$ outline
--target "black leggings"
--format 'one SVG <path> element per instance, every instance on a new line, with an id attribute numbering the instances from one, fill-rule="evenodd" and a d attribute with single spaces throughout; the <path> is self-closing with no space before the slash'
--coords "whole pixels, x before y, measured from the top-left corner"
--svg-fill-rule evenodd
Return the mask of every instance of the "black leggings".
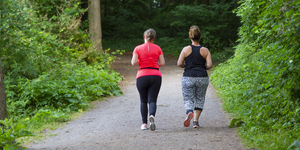
<path id="1" fill-rule="evenodd" d="M 136 85 L 139 92 L 140 98 L 141 103 L 140 108 L 143 123 L 147 124 L 148 108 L 147 104 L 149 103 L 149 114 L 155 116 L 156 110 L 156 104 L 159 91 L 161 86 L 162 78 L 159 76 L 144 76 L 137 78 Z"/>

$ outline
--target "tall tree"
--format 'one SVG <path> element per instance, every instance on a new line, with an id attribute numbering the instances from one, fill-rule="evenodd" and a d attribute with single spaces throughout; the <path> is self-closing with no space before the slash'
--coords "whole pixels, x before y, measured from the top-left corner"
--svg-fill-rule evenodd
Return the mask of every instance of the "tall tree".
<path id="1" fill-rule="evenodd" d="M 100 0 L 88 0 L 89 10 L 89 32 L 91 35 L 91 39 L 96 45 L 96 49 L 99 49 L 97 50 L 102 51 L 102 37 L 101 20 L 101 13 Z"/>
<path id="2" fill-rule="evenodd" d="M 2 69 L 2 65 L 1 60 L 0 58 L 0 120 L 5 120 L 3 119 L 8 118 L 8 114 L 6 102 L 6 97 L 4 85 L 3 81 L 4 77 Z M 1 23 L 0 26 L 2 23 L 3 17 L 3 13 L 1 10 L 0 18 Z M 2 33 L 3 29 L 1 29 L 0 34 L 1 32 L 1 38 L 0 36 L 1 40 L 0 38 L 1 42 L 3 39 L 3 35 Z M 1 4 L 0 6 L 3 6 L 1 0 L 0 4 Z M 2 11 L 3 9 L 1 8 Z M 2 47 L 1 45 L 0 47 Z"/>
<path id="3" fill-rule="evenodd" d="M 6 118 L 8 118 L 8 113 L 7 109 L 6 98 L 5 89 L 3 81 L 4 77 L 2 69 L 2 64 L 0 59 L 0 119 L 3 120 Z"/>
<path id="4" fill-rule="evenodd" d="M 208 6 L 209 4 L 209 0 L 202 0 L 202 4 L 204 4 Z"/>

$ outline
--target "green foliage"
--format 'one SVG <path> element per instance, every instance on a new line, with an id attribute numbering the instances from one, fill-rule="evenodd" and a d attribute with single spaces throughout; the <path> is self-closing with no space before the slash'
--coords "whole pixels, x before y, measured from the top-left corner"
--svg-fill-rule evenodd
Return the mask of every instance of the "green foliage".
<path id="1" fill-rule="evenodd" d="M 188 36 L 190 26 L 197 25 L 200 27 L 202 34 L 201 44 L 209 48 L 214 53 L 225 51 L 225 48 L 232 46 L 230 41 L 236 41 L 237 37 L 237 30 L 240 25 L 240 19 L 231 11 L 237 7 L 237 0 L 227 2 L 224 0 L 212 0 L 208 6 L 194 1 L 174 2 L 170 2 L 162 7 L 159 2 L 148 1 L 148 6 L 137 0 L 131 1 L 119 1 L 103 3 L 102 4 L 104 8 L 102 14 L 103 40 L 103 48 L 122 49 L 125 47 L 127 51 L 132 51 L 135 46 L 143 42 L 143 32 L 150 27 L 156 30 L 157 34 L 155 42 L 161 47 L 165 54 L 169 54 L 178 56 L 183 47 L 190 43 Z M 110 47 L 111 43 L 118 46 L 117 48 Z"/>
<path id="2" fill-rule="evenodd" d="M 103 43 L 103 49 L 111 49 L 113 51 L 120 49 L 128 51 L 133 51 L 135 47 L 136 46 L 143 43 L 144 42 L 142 37 L 143 35 L 143 33 L 141 33 L 140 38 L 131 39 L 127 38 L 123 39 L 113 39 L 115 40 L 107 39 L 103 39 L 102 45 Z"/>
<path id="3" fill-rule="evenodd" d="M 2 11 L 6 12 L 1 20 L 4 23 L 2 27 L 3 36 L 1 42 L 1 49 L 0 53 L 4 68 L 4 74 L 10 73 L 17 76 L 25 77 L 31 79 L 35 78 L 51 68 L 56 68 L 57 66 L 51 64 L 59 64 L 65 61 L 75 59 L 87 50 L 92 45 L 87 35 L 81 31 L 77 30 L 79 23 L 80 13 L 74 10 L 79 9 L 77 4 L 72 9 L 66 8 L 61 8 L 60 17 L 53 16 L 52 18 L 42 17 L 37 16 L 36 11 L 29 8 L 32 4 L 24 0 L 20 4 L 13 0 L 8 0 L 3 2 L 9 8 Z M 55 19 L 55 23 L 48 22 Z M 74 12 L 76 12 L 74 16 Z"/>
<path id="4" fill-rule="evenodd" d="M 85 108 L 88 104 L 88 102 L 96 99 L 97 98 L 109 95 L 110 96 L 122 94 L 117 83 L 121 80 L 119 74 L 113 71 L 105 70 L 101 69 L 101 65 L 87 66 L 86 63 L 75 65 L 77 64 L 68 64 L 64 65 L 57 69 L 53 70 L 48 74 L 42 75 L 35 79 L 31 80 L 20 80 L 18 85 L 16 87 L 11 84 L 13 81 L 9 79 L 5 80 L 5 85 L 9 85 L 7 87 L 8 91 L 12 91 L 7 95 L 8 99 L 8 105 L 12 107 L 10 114 L 14 114 L 14 116 L 25 115 L 25 116 L 32 115 L 39 109 L 45 107 L 49 107 L 58 109 L 65 109 L 67 108 L 74 111 Z M 12 93 L 14 91 L 21 91 L 17 93 Z M 16 89 L 11 89 L 10 87 L 15 88 Z"/>
<path id="5" fill-rule="evenodd" d="M 218 52 L 213 52 L 212 55 L 212 59 L 214 64 L 216 64 L 224 62 L 233 57 L 235 52 L 235 48 L 230 47 L 226 47 L 226 48 L 223 49 L 225 50 Z"/>
<path id="6" fill-rule="evenodd" d="M 240 44 L 236 46 L 235 57 L 220 65 L 215 69 L 212 75 L 212 81 L 214 85 L 218 90 L 220 95 L 224 100 L 224 107 L 238 118 L 242 118 L 244 123 L 240 131 L 242 135 L 253 145 L 262 149 L 287 149 L 299 136 L 300 119 L 299 115 L 300 109 L 300 82 L 299 78 L 300 66 L 299 28 L 300 20 L 300 1 L 287 1 L 281 0 L 263 1 L 243 0 L 241 5 L 237 10 L 237 15 L 241 17 L 242 25 L 239 31 L 240 40 Z M 273 136 L 277 137 L 271 138 Z"/>
<path id="7" fill-rule="evenodd" d="M 47 0 L 45 1 L 32 1 L 31 5 L 34 10 L 33 10 L 38 18 L 32 25 L 33 27 L 40 28 L 44 31 L 53 35 L 55 35 L 56 40 L 52 40 L 52 42 L 56 43 L 66 49 L 61 52 L 57 54 L 63 54 L 62 57 L 66 58 L 72 57 L 76 58 L 81 54 L 87 51 L 92 44 L 89 39 L 89 35 L 79 29 L 81 20 L 79 19 L 82 17 L 83 13 L 87 12 L 87 9 L 80 9 L 80 0 L 70 0 L 62 5 L 60 1 Z M 39 9 L 40 6 L 46 4 L 44 3 L 48 3 L 48 7 L 55 7 L 57 11 L 54 11 L 55 15 L 50 16 L 44 13 L 43 9 Z M 50 2 L 53 5 L 49 5 Z M 53 10 L 49 12 L 53 13 Z M 51 53 L 54 50 L 50 50 Z"/>
<path id="8" fill-rule="evenodd" d="M 240 127 L 243 123 L 244 122 L 240 119 L 242 118 L 233 118 L 229 126 L 231 128 L 236 127 Z"/>
<path id="9" fill-rule="evenodd" d="M 172 12 L 174 19 L 171 25 L 175 30 L 174 34 L 181 38 L 188 39 L 188 32 L 191 25 L 198 25 L 202 33 L 202 37 L 200 41 L 204 46 L 208 47 L 211 51 L 216 52 L 222 51 L 224 47 L 228 47 L 230 43 L 229 39 L 230 40 L 235 40 L 237 37 L 237 32 L 236 30 L 239 24 L 237 19 L 235 15 L 231 11 L 231 9 L 236 2 L 235 0 L 230 3 L 221 2 L 219 3 L 213 3 L 209 6 L 203 5 L 193 6 L 189 6 L 181 5 L 176 7 Z M 231 24 L 232 21 L 235 21 L 236 24 Z"/>
<path id="10" fill-rule="evenodd" d="M 2 125 L 0 128 L 1 128 L 0 137 L 0 148 L 4 148 L 4 150 L 15 150 L 20 148 L 20 143 L 16 142 L 16 139 L 22 137 L 28 136 L 32 136 L 34 135 L 30 132 L 26 130 L 24 130 L 25 128 L 25 126 L 20 124 L 21 123 L 14 123 L 11 118 L 10 120 L 4 119 L 6 120 L 0 120 L 0 124 Z"/>
<path id="11" fill-rule="evenodd" d="M 0 47 L 0 54 L 4 72 L 4 82 L 6 91 L 8 109 L 10 117 L 9 124 L 12 130 L 2 130 L 3 136 L 1 143 L 4 148 L 11 148 L 19 144 L 14 145 L 11 141 L 23 136 L 27 136 L 30 134 L 22 134 L 17 135 L 21 129 L 29 129 L 32 131 L 43 127 L 43 124 L 54 122 L 64 122 L 70 119 L 69 114 L 79 111 L 80 112 L 88 107 L 90 101 L 96 100 L 102 97 L 118 95 L 122 93 L 117 83 L 121 80 L 120 74 L 110 69 L 110 65 L 114 60 L 116 54 L 122 54 L 122 51 L 117 50 L 113 52 L 106 51 L 100 52 L 95 49 L 86 32 L 80 30 L 80 19 L 85 10 L 79 8 L 80 3 L 79 0 L 70 0 L 65 3 L 56 0 L 42 1 L 16 0 L 1 0 L 1 19 L 0 30 L 1 34 Z M 13 127 L 12 124 L 22 124 L 22 126 Z M 14 138 L 9 136 L 14 134 Z"/>
<path id="12" fill-rule="evenodd" d="M 291 149 L 300 150 L 300 140 L 297 140 L 293 142 L 288 148 L 289 149 Z"/>
<path id="13" fill-rule="evenodd" d="M 162 38 L 157 38 L 157 41 L 156 39 L 155 44 L 158 44 L 162 49 L 164 53 L 164 55 L 170 55 L 170 54 L 172 55 L 179 56 L 180 52 L 181 52 L 182 48 L 189 44 L 190 44 L 189 40 L 188 38 L 184 39 L 183 40 L 174 38 L 166 37 L 160 37 Z"/>
<path id="14" fill-rule="evenodd" d="M 47 15 L 50 18 L 57 15 L 57 8 L 55 7 L 61 6 L 62 2 L 61 0 L 30 0 L 31 3 L 35 3 L 35 6 L 36 10 L 39 10 L 39 14 L 43 16 Z"/>
<path id="15" fill-rule="evenodd" d="M 102 16 L 101 19 L 102 25 L 103 37 L 110 38 L 114 41 L 118 39 L 122 39 L 140 37 L 142 38 L 143 34 L 143 31 L 150 27 L 149 24 L 145 23 L 148 21 L 142 21 L 145 20 L 150 19 L 151 15 L 152 15 L 151 10 L 143 0 L 132 0 L 128 1 L 110 1 L 107 3 L 102 4 L 107 6 L 104 7 L 104 12 L 102 12 Z"/>

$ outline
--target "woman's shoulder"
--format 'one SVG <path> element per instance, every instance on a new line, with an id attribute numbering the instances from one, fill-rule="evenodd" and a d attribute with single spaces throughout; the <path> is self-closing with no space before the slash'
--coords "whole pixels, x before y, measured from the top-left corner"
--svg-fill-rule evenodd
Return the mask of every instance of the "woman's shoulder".
<path id="1" fill-rule="evenodd" d="M 134 48 L 139 48 L 145 45 L 143 44 L 139 44 L 141 45 L 138 45 Z"/>
<path id="2" fill-rule="evenodd" d="M 159 45 L 152 43 L 153 46 L 157 48 L 158 48 L 162 49 L 161 48 Z"/>
<path id="3" fill-rule="evenodd" d="M 205 51 L 209 51 L 208 48 L 202 46 L 200 49 Z"/>
<path id="4" fill-rule="evenodd" d="M 189 45 L 187 46 L 186 46 L 181 50 L 185 52 L 186 51 L 191 51 L 192 47 Z"/>
<path id="5" fill-rule="evenodd" d="M 209 50 L 207 49 L 209 48 L 203 47 L 200 48 L 200 54 L 204 57 L 202 58 L 206 58 L 208 55 L 209 54 L 210 54 Z"/>
<path id="6" fill-rule="evenodd" d="M 142 49 L 143 49 L 144 45 L 145 44 L 139 44 L 141 45 L 137 45 L 134 49 L 134 51 L 138 51 Z"/>
<path id="7" fill-rule="evenodd" d="M 191 45 L 188 45 L 184 47 L 184 49 L 188 48 L 192 48 Z"/>
<path id="8" fill-rule="evenodd" d="M 200 53 L 203 54 L 208 55 L 206 54 L 210 53 L 209 49 L 205 47 L 201 47 L 200 49 Z"/>

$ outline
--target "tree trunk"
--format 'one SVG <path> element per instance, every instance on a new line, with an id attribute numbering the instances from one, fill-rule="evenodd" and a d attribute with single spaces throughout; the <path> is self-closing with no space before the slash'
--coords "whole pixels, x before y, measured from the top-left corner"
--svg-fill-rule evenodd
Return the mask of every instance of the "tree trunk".
<path id="1" fill-rule="evenodd" d="M 162 0 L 160 3 L 160 6 L 158 7 L 163 8 L 165 6 L 166 2 L 166 0 Z"/>
<path id="2" fill-rule="evenodd" d="M 3 120 L 6 118 L 8 118 L 8 114 L 6 102 L 6 97 L 4 85 L 3 81 L 4 77 L 2 69 L 1 57 L 0 59 L 0 119 Z M 0 39 L 2 42 L 3 38 L 3 32 L 2 34 L 3 29 L 2 28 L 0 32 L 1 36 Z M 3 18 L 3 13 L 1 12 L 0 17 L 1 22 Z M 2 1 L 0 2 L 1 6 L 3 6 Z M 0 47 L 1 49 L 1 45 Z M 2 8 L 1 9 L 2 11 Z"/>
<path id="3" fill-rule="evenodd" d="M 6 102 L 6 98 L 5 89 L 3 81 L 4 77 L 2 69 L 2 64 L 0 59 L 0 119 L 3 120 L 6 118 L 8 118 L 8 112 Z"/>
<path id="4" fill-rule="evenodd" d="M 102 51 L 102 39 L 101 22 L 101 13 L 100 0 L 90 0 L 88 1 L 89 7 L 89 33 L 91 34 L 91 38 L 92 42 L 94 42 L 96 46 L 95 48 L 100 51 Z"/>
<path id="5" fill-rule="evenodd" d="M 108 16 L 108 11 L 109 13 L 108 8 L 108 0 L 105 0 L 104 9 L 103 11 L 104 15 L 103 14 L 104 18 Z"/>
<path id="6" fill-rule="evenodd" d="M 209 0 L 202 0 L 202 4 L 205 4 L 207 7 L 209 4 Z"/>

